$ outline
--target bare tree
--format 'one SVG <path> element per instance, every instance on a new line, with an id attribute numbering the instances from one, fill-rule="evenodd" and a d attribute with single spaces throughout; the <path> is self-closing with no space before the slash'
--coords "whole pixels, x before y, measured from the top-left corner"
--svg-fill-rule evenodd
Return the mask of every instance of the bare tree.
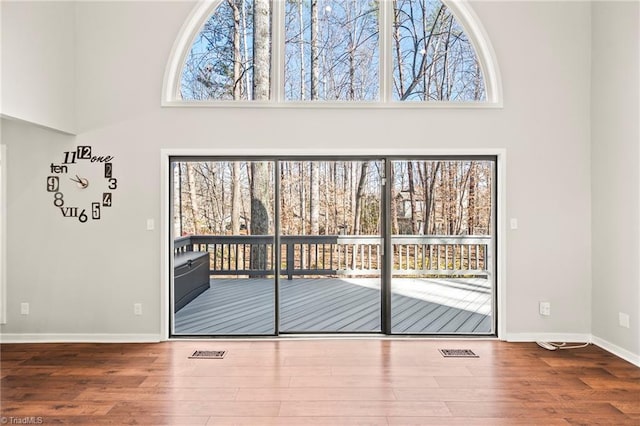
<path id="1" fill-rule="evenodd" d="M 310 200 L 310 231 L 312 235 L 319 235 L 319 224 L 320 202 L 320 179 L 319 168 L 320 166 L 318 162 L 310 162 L 311 168 L 310 185 L 311 189 Z"/>
<path id="2" fill-rule="evenodd" d="M 242 65 L 243 56 L 242 52 L 243 24 L 241 13 L 242 7 L 244 0 L 231 0 L 230 2 L 233 12 L 234 31 L 233 32 L 233 72 L 233 99 L 238 100 L 242 99 L 243 74 Z"/>
<path id="3" fill-rule="evenodd" d="M 403 233 L 488 235 L 491 231 L 492 213 L 493 162 L 488 161 L 412 160 L 394 160 L 389 183 L 391 187 L 390 211 L 393 234 Z M 339 161 L 298 161 L 280 161 L 280 220 L 283 235 L 339 234 L 346 233 L 355 235 L 379 232 L 381 172 L 377 162 Z M 240 234 L 244 224 L 251 235 L 272 235 L 274 170 L 271 162 L 216 161 L 188 162 L 175 163 L 176 231 L 186 235 L 201 234 Z M 256 252 L 254 267 L 263 270 L 268 269 L 269 248 Z M 303 249 L 304 263 L 315 261 Z"/>
<path id="4" fill-rule="evenodd" d="M 199 218 L 200 214 L 199 203 L 199 199 L 197 195 L 195 173 L 194 169 L 195 167 L 193 163 L 187 163 L 186 167 L 187 171 L 187 180 L 188 192 L 190 207 L 190 217 L 192 221 L 193 227 L 193 233 L 197 235 L 200 233 Z"/>
<path id="5" fill-rule="evenodd" d="M 369 165 L 369 161 L 364 161 L 361 166 L 360 175 L 355 196 L 354 221 L 354 225 L 353 234 L 356 235 L 360 234 L 361 220 L 362 208 L 362 204 L 364 193 L 365 185 L 368 173 Z"/>
<path id="6" fill-rule="evenodd" d="M 254 0 L 254 83 L 253 94 L 255 100 L 268 100 L 270 95 L 270 0 Z M 267 162 L 251 162 L 251 235 L 268 235 L 270 222 L 269 207 L 270 194 L 269 167 Z M 268 250 L 266 245 L 252 245 L 251 269 L 266 270 L 268 265 Z"/>
<path id="7" fill-rule="evenodd" d="M 311 0 L 311 37 L 310 41 L 311 49 L 311 100 L 316 100 L 319 96 L 318 90 L 319 82 L 319 61 L 320 57 L 319 52 L 319 43 L 318 36 L 319 38 L 318 17 L 318 0 Z"/>
<path id="8" fill-rule="evenodd" d="M 434 165 L 429 162 L 424 162 L 423 167 L 424 172 L 422 177 L 424 192 L 424 234 L 435 234 L 436 232 L 434 225 L 431 220 L 434 213 L 435 200 L 436 178 L 442 163 L 438 160 Z"/>
<path id="9" fill-rule="evenodd" d="M 442 2 L 427 0 L 394 0 L 394 96 L 400 100 L 456 100 L 467 101 L 484 99 L 485 95 L 481 72 L 477 58 L 471 44 L 449 9 Z"/>
<path id="10" fill-rule="evenodd" d="M 268 100 L 270 96 L 270 49 L 271 43 L 270 20 L 270 0 L 254 0 L 254 94 L 254 100 Z"/>
<path id="11" fill-rule="evenodd" d="M 418 234 L 418 217 L 415 186 L 414 179 L 414 166 L 412 161 L 408 161 L 407 166 L 409 189 L 411 212 L 411 227 L 413 235 Z"/>
<path id="12" fill-rule="evenodd" d="M 231 201 L 231 231 L 233 235 L 240 235 L 240 225 L 241 203 L 240 171 L 240 162 L 233 160 L 232 165 L 231 177 L 232 181 L 231 184 L 232 188 Z"/>
<path id="13" fill-rule="evenodd" d="M 270 190 L 269 167 L 267 162 L 251 162 L 251 235 L 269 235 L 270 211 L 269 205 L 270 197 Z M 252 245 L 251 258 L 251 268 L 255 270 L 266 270 L 268 267 L 268 246 L 261 244 Z"/>

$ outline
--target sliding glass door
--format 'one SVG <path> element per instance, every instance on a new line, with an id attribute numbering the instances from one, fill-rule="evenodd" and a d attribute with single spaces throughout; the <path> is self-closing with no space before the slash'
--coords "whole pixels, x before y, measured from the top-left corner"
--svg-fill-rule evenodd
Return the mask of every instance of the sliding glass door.
<path id="1" fill-rule="evenodd" d="M 493 303 L 495 299 L 493 265 L 494 241 L 494 201 L 493 188 L 495 161 L 476 159 L 460 160 L 414 160 L 392 160 L 391 195 L 393 265 L 391 272 L 391 290 L 392 334 L 491 334 L 494 330 Z"/>
<path id="2" fill-rule="evenodd" d="M 172 241 L 171 336 L 277 335 L 287 333 L 369 333 L 427 335 L 495 335 L 495 161 L 492 157 L 468 157 L 310 158 L 304 157 L 250 158 L 171 158 Z"/>
<path id="3" fill-rule="evenodd" d="M 216 161 L 183 160 L 172 162 L 173 178 L 173 230 L 174 238 L 172 306 L 173 312 L 173 335 L 272 335 L 276 333 L 276 318 L 275 173 L 276 167 L 274 161 Z"/>
<path id="4" fill-rule="evenodd" d="M 280 241 L 283 253 L 282 279 L 280 283 L 280 332 L 285 333 L 379 332 L 381 328 L 381 211 L 382 179 L 385 164 L 381 161 L 303 161 L 280 161 L 280 226 L 281 234 Z"/>

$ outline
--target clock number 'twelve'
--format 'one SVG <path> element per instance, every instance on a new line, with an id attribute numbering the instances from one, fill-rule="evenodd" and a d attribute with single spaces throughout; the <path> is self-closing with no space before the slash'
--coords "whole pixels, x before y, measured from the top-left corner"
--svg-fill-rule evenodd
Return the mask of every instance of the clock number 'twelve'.
<path id="1" fill-rule="evenodd" d="M 91 159 L 91 146 L 78 146 L 77 149 L 77 158 L 80 159 Z"/>

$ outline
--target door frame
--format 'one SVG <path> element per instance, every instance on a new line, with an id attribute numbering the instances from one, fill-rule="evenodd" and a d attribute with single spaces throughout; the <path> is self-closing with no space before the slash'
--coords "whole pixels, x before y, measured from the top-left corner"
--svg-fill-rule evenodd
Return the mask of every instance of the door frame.
<path id="1" fill-rule="evenodd" d="M 495 291 L 494 328 L 498 339 L 505 340 L 507 327 L 506 308 L 506 162 L 506 149 L 488 149 L 388 150 L 346 150 L 338 152 L 325 150 L 275 149 L 259 149 L 161 149 L 160 154 L 160 227 L 161 247 L 160 254 L 161 282 L 160 289 L 160 336 L 163 341 L 178 339 L 171 336 L 170 329 L 170 320 L 171 316 L 169 295 L 172 287 L 173 274 L 169 273 L 173 267 L 172 262 L 173 244 L 170 231 L 171 217 L 170 157 L 222 157 L 237 158 L 250 157 L 257 158 L 292 157 L 313 159 L 319 157 L 344 159 L 350 157 L 357 159 L 370 158 L 401 159 L 407 157 L 450 157 L 492 156 L 496 159 L 495 208 L 495 231 L 494 240 L 496 245 L 495 274 Z M 233 336 L 221 336 L 221 338 L 233 338 Z M 388 336 L 381 334 L 375 338 Z M 434 336 L 428 335 L 425 338 Z"/>

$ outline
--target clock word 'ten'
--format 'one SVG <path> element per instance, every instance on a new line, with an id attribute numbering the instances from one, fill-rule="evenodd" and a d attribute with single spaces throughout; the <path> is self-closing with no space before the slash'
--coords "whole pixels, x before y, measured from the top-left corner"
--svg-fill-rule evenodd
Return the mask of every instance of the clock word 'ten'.
<path id="1" fill-rule="evenodd" d="M 50 167 L 51 169 L 51 173 L 61 174 L 64 173 L 68 173 L 68 167 L 65 165 L 58 165 L 51 163 Z"/>

